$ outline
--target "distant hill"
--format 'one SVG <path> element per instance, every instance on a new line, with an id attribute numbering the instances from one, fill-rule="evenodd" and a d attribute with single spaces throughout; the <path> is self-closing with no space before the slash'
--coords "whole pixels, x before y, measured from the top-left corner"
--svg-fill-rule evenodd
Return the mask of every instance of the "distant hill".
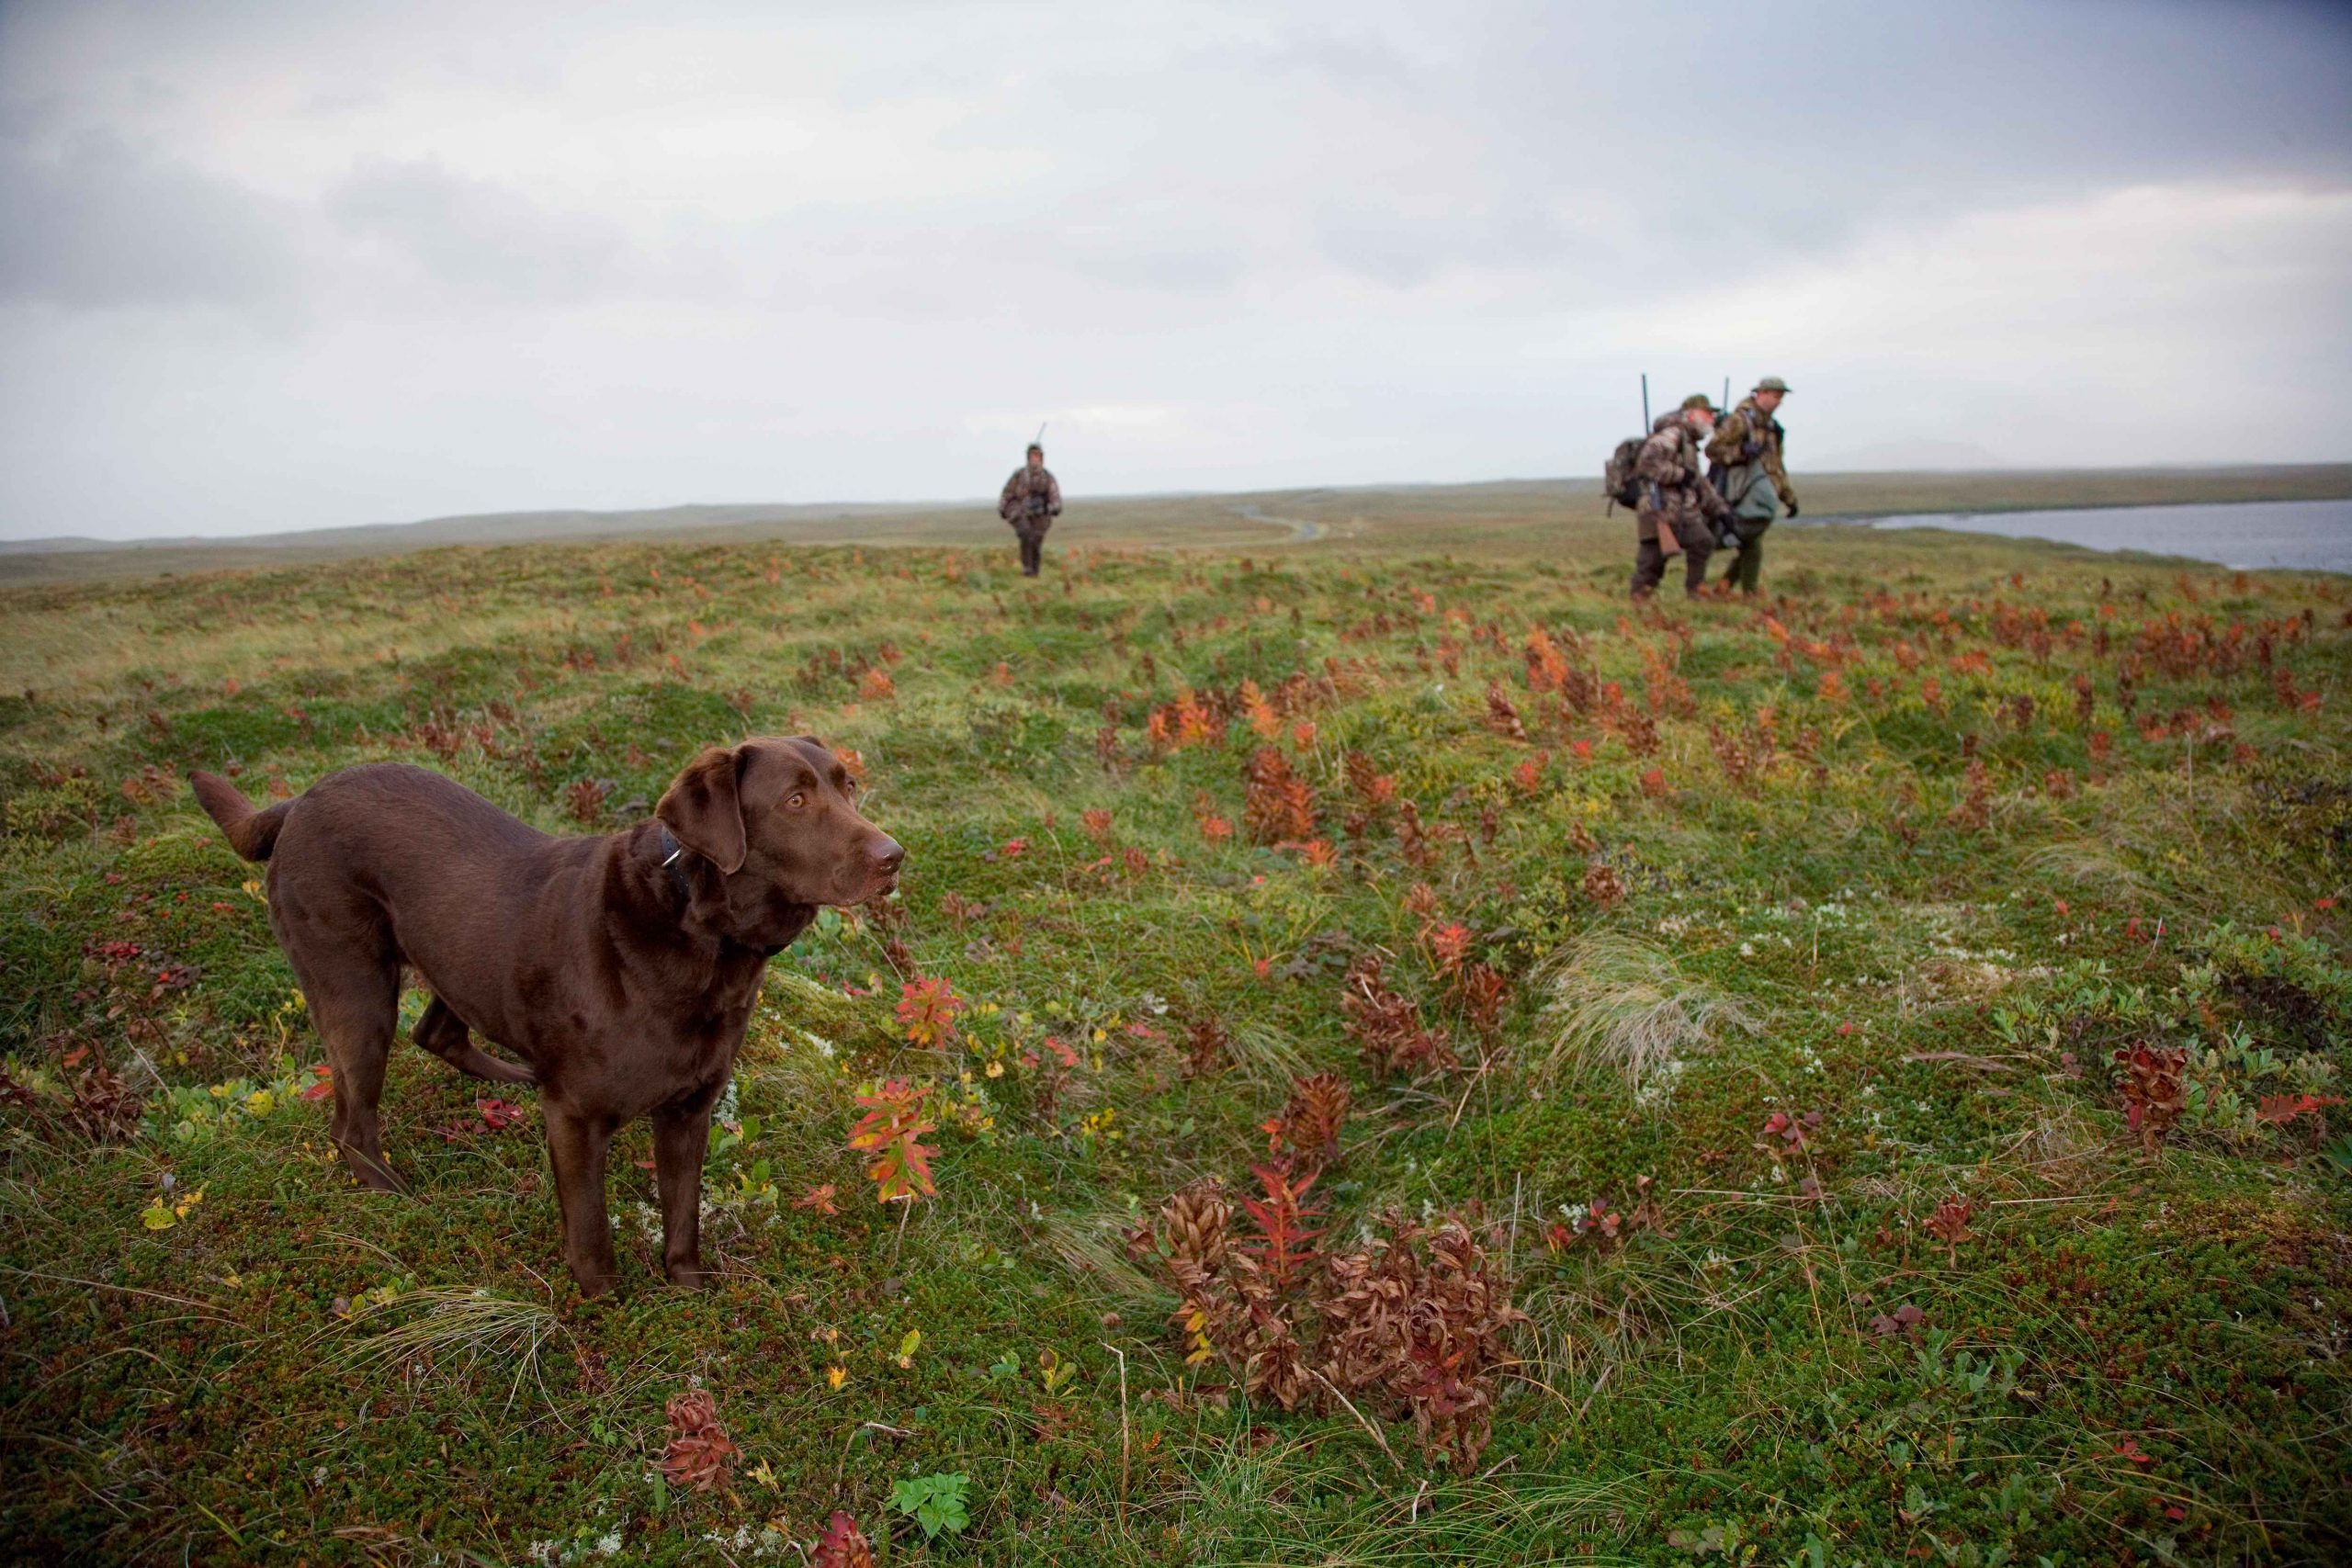
<path id="1" fill-rule="evenodd" d="M 1928 438 L 1889 441 L 1821 455 L 1811 466 L 1836 473 L 1927 472 L 1969 472 L 1999 469 L 2011 466 L 1985 447 L 1970 443 Z"/>
<path id="2" fill-rule="evenodd" d="M 458 547 L 632 540 L 773 545 L 781 548 L 833 545 L 997 547 L 1011 537 L 987 499 L 897 503 L 707 503 L 630 511 L 553 510 L 463 516 L 221 539 L 180 537 L 124 542 L 56 537 L 0 543 L 0 583 L 261 569 L 297 563 Z M 1363 548 L 1522 553 L 1550 548 L 1562 526 L 1626 527 L 1623 518 L 1607 519 L 1597 478 L 1508 479 L 1469 484 L 1397 484 L 1268 491 L 1073 498 L 1055 542 L 1126 548 Z M 1933 470 L 1836 471 L 1801 461 L 1795 470 L 1807 518 L 2352 497 L 2352 464 L 2192 468 L 2031 470 L 1946 466 Z"/>
<path id="3" fill-rule="evenodd" d="M 929 510 L 925 503 L 690 503 L 657 509 L 605 511 L 575 509 L 455 515 L 423 520 L 220 537 L 191 536 L 160 536 L 121 541 L 74 536 L 0 542 L 0 554 L 209 548 L 295 551 L 320 555 L 367 554 L 458 544 L 499 544 L 703 531 L 756 525 L 836 521 Z"/>

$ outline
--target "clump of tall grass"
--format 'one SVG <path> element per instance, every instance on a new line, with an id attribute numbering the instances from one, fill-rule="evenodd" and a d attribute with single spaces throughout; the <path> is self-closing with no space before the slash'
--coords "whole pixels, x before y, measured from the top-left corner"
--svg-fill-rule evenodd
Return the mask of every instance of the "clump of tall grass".
<path id="1" fill-rule="evenodd" d="M 1753 1032 L 1759 1025 L 1738 1001 L 1683 973 L 1668 952 L 1627 934 L 1606 931 L 1588 933 L 1561 950 L 1538 968 L 1534 985 L 1550 995 L 1541 1015 L 1532 1076 L 1544 1086 L 1613 1075 L 1640 1100 L 1668 1089 L 1688 1057 L 1708 1050 L 1726 1029 Z"/>
<path id="2" fill-rule="evenodd" d="M 506 1401 L 510 1408 L 528 1380 L 546 1389 L 538 1368 L 541 1352 L 561 1327 L 557 1314 L 549 1306 L 498 1296 L 483 1289 L 433 1289 L 406 1291 L 385 1301 L 364 1303 L 346 1321 L 353 1330 L 387 1323 L 389 1326 L 343 1346 L 338 1359 L 348 1367 L 390 1369 L 402 1372 L 468 1374 L 481 1361 L 511 1362 L 514 1369 Z"/>

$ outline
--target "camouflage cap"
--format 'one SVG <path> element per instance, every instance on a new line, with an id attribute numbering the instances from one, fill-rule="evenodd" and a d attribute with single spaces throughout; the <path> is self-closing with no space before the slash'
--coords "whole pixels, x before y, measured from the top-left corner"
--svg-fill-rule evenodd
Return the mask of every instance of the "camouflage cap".
<path id="1" fill-rule="evenodd" d="M 1033 442 L 1025 448 L 1028 454 L 1043 455 L 1044 449 L 1040 444 Z"/>
<path id="2" fill-rule="evenodd" d="M 1684 399 L 1679 405 L 1680 411 L 1687 412 L 1703 410 L 1713 414 L 1719 412 L 1705 393 L 1694 393 Z"/>
<path id="3" fill-rule="evenodd" d="M 1786 394 L 1791 390 L 1786 381 L 1775 375 L 1761 378 L 1753 389 L 1757 391 L 1770 391 Z"/>

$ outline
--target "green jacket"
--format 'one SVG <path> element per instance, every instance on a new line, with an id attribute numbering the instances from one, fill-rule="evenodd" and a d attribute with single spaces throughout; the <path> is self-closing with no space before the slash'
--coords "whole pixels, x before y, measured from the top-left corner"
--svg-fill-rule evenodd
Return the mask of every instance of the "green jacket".
<path id="1" fill-rule="evenodd" d="M 1724 470 L 1722 494 L 1735 506 L 1759 475 L 1769 479 L 1785 506 L 1793 508 L 1798 501 L 1783 460 L 1785 431 L 1776 419 L 1763 412 L 1750 397 L 1743 401 L 1719 424 L 1707 446 L 1707 457 Z"/>

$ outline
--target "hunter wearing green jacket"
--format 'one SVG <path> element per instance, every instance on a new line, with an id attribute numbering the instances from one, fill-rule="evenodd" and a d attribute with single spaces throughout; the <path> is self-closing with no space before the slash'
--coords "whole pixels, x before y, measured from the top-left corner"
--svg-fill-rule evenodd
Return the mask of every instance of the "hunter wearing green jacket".
<path id="1" fill-rule="evenodd" d="M 1712 479 L 1733 513 L 1732 527 L 1740 546 L 1722 581 L 1751 595 L 1759 592 L 1762 536 L 1781 515 L 1797 516 L 1799 502 L 1787 472 L 1783 457 L 1785 432 L 1773 414 L 1790 389 L 1780 377 L 1766 377 L 1717 427 L 1707 446 Z"/>

